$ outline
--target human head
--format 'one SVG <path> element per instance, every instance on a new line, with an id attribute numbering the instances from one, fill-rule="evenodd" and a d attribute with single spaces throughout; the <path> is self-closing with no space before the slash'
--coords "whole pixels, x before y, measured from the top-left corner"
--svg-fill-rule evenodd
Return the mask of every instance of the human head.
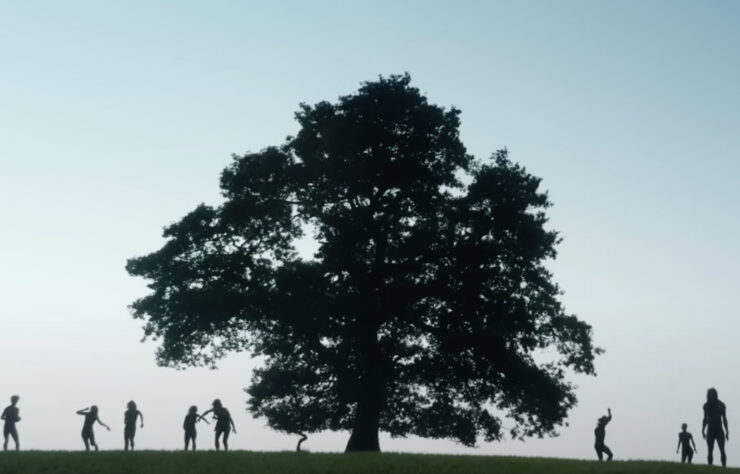
<path id="1" fill-rule="evenodd" d="M 18 395 L 15 395 L 11 396 L 11 402 L 12 404 L 16 404 L 19 400 L 19 396 Z"/>
<path id="2" fill-rule="evenodd" d="M 604 416 L 601 416 L 597 421 L 599 425 L 604 425 L 608 421 L 608 417 Z"/>
<path id="3" fill-rule="evenodd" d="M 137 408 L 137 407 L 136 403 L 132 400 L 128 402 L 127 407 L 132 410 Z"/>
<path id="4" fill-rule="evenodd" d="M 707 392 L 707 401 L 710 402 L 717 401 L 718 399 L 718 393 L 716 389 L 714 388 L 709 388 Z"/>
<path id="5" fill-rule="evenodd" d="M 96 405 L 92 405 L 90 408 L 90 413 L 97 414 L 98 410 L 98 407 Z"/>
<path id="6" fill-rule="evenodd" d="M 688 424 L 684 423 L 681 425 L 681 429 L 684 431 L 688 430 L 687 429 L 687 425 Z"/>
<path id="7" fill-rule="evenodd" d="M 222 404 L 220 400 L 221 399 L 215 399 L 212 403 L 212 405 L 213 407 L 218 409 L 222 408 Z"/>
<path id="8" fill-rule="evenodd" d="M 190 412 L 188 413 L 196 413 L 197 411 L 197 406 L 194 405 L 190 407 L 188 411 Z"/>

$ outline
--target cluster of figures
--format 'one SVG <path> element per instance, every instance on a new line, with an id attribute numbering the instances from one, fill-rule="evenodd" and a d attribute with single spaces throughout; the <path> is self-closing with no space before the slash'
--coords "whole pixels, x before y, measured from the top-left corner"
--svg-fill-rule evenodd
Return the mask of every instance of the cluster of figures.
<path id="1" fill-rule="evenodd" d="M 200 421 L 210 424 L 204 417 L 211 412 L 215 421 L 215 450 L 220 450 L 222 440 L 224 450 L 228 450 L 228 442 L 230 431 L 236 432 L 235 425 L 228 409 L 223 406 L 220 400 L 216 399 L 212 403 L 212 408 L 199 415 L 197 406 L 191 406 L 183 421 L 185 448 L 186 452 L 192 445 L 192 450 L 196 450 L 196 441 L 197 435 L 196 424 Z M 110 427 L 100 419 L 97 405 L 93 405 L 75 412 L 84 417 L 81 435 L 86 450 L 89 451 L 91 445 L 97 452 L 98 446 L 95 439 L 94 428 L 96 422 L 110 431 Z M 4 440 L 3 449 L 7 451 L 9 439 L 12 438 L 15 444 L 15 451 L 20 449 L 19 437 L 16 425 L 21 419 L 17 405 L 19 397 L 14 394 L 11 398 L 11 405 L 5 408 L 0 417 L 4 422 Z M 144 417 L 134 401 L 129 401 L 124 416 L 124 450 L 133 450 L 135 445 L 134 441 L 137 427 L 137 422 L 140 418 L 140 427 L 144 428 Z"/>
<path id="2" fill-rule="evenodd" d="M 702 435 L 707 443 L 707 460 L 709 465 L 713 465 L 713 454 L 715 442 L 719 449 L 722 466 L 726 467 L 725 441 L 729 441 L 729 431 L 725 404 L 718 397 L 718 391 L 714 388 L 710 388 L 707 392 L 707 400 L 703 407 Z M 599 418 L 595 430 L 595 448 L 599 461 L 603 461 L 603 455 L 607 454 L 607 460 L 613 460 L 613 453 L 605 444 L 605 427 L 612 419 L 611 409 L 608 409 L 608 414 Z M 687 432 L 687 424 L 683 423 L 678 437 L 677 454 L 681 449 L 681 463 L 691 463 L 695 452 L 698 452 L 691 433 Z"/>

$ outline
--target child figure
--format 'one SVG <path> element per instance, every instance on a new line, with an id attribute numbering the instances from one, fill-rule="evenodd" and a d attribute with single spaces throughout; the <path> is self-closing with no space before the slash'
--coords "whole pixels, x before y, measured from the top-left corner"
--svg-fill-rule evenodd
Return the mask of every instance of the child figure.
<path id="1" fill-rule="evenodd" d="M 98 451 L 98 446 L 96 443 L 93 428 L 96 421 L 110 431 L 110 427 L 101 421 L 98 416 L 98 407 L 94 405 L 90 407 L 82 409 L 76 412 L 77 414 L 85 417 L 81 435 L 84 443 L 86 451 L 90 451 L 90 444 Z"/>
<path id="2" fill-rule="evenodd" d="M 681 426 L 682 431 L 678 434 L 678 438 L 677 453 L 678 453 L 679 448 L 682 448 L 681 455 L 681 462 L 683 463 L 688 462 L 690 465 L 692 462 L 694 452 L 696 452 L 696 448 L 693 437 L 691 433 L 687 432 L 687 424 L 683 423 Z"/>
<path id="3" fill-rule="evenodd" d="M 608 408 L 608 416 L 603 416 L 598 419 L 596 428 L 595 429 L 595 448 L 599 461 L 603 461 L 603 454 L 607 454 L 609 461 L 613 459 L 613 455 L 610 449 L 604 444 L 605 438 L 605 426 L 612 420 L 611 410 Z"/>
<path id="4" fill-rule="evenodd" d="M 13 438 L 15 445 L 15 450 L 19 451 L 19 440 L 16 423 L 21 420 L 18 407 L 16 406 L 20 396 L 14 395 L 11 398 L 11 405 L 5 408 L 0 418 L 5 421 L 3 430 L 4 440 L 3 449 L 7 451 L 9 436 Z"/>
<path id="5" fill-rule="evenodd" d="M 197 414 L 197 407 L 194 405 L 189 408 L 187 415 L 184 417 L 183 428 L 185 432 L 184 436 L 185 444 L 185 451 L 187 451 L 190 443 L 192 440 L 192 450 L 196 451 L 196 440 L 197 434 L 196 427 L 196 423 L 201 420 L 208 424 L 208 421 L 201 415 Z"/>
<path id="6" fill-rule="evenodd" d="M 229 411 L 224 407 L 219 399 L 215 399 L 212 404 L 212 408 L 203 413 L 203 417 L 212 411 L 216 420 L 215 433 L 215 445 L 217 452 L 220 448 L 219 439 L 223 434 L 224 451 L 228 451 L 228 440 L 231 429 L 232 429 L 236 435 L 236 429 L 232 418 Z"/>
<path id="7" fill-rule="evenodd" d="M 140 427 L 144 428 L 144 421 L 143 414 L 138 410 L 135 401 L 130 401 L 127 405 L 127 409 L 124 414 L 124 432 L 125 450 L 134 449 L 134 439 L 136 432 L 136 424 L 138 417 L 141 417 L 141 423 Z"/>

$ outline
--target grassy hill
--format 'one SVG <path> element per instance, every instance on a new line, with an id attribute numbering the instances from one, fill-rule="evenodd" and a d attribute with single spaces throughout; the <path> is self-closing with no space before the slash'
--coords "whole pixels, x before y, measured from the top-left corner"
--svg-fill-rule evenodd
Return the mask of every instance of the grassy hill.
<path id="1" fill-rule="evenodd" d="M 282 453 L 235 452 L 224 453 L 208 452 L 191 453 L 146 451 L 130 453 L 116 451 L 95 453 L 65 452 L 0 452 L 0 474 L 178 474 L 201 473 L 236 474 L 337 474 L 341 473 L 394 474 L 493 474 L 669 474 L 723 472 L 740 474 L 740 469 L 721 470 L 703 465 L 692 466 L 661 462 L 597 462 L 531 458 L 398 454 L 391 453 L 375 454 L 364 453 L 360 454 Z"/>

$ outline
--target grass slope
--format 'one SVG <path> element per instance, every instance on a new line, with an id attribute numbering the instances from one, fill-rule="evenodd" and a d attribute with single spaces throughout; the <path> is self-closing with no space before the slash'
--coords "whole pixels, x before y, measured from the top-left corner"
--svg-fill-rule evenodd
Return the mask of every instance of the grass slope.
<path id="1" fill-rule="evenodd" d="M 337 474 L 341 473 L 406 474 L 492 474 L 668 474 L 721 472 L 740 474 L 740 469 L 719 470 L 708 466 L 692 466 L 661 462 L 598 462 L 531 458 L 398 454 L 389 453 L 377 454 L 364 453 L 352 454 L 231 452 L 227 453 L 207 452 L 192 453 L 145 451 L 130 453 L 112 451 L 95 453 L 33 451 L 0 453 L 0 474 L 187 474 L 191 473 L 246 474 Z"/>

